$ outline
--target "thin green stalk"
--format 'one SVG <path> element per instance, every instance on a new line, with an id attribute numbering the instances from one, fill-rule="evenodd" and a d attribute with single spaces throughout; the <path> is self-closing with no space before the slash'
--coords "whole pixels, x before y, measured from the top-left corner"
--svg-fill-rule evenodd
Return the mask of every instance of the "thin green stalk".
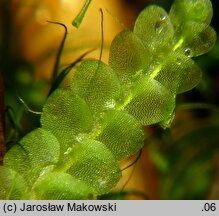
<path id="1" fill-rule="evenodd" d="M 54 67 L 52 79 L 52 83 L 54 83 L 58 75 L 58 71 L 60 63 L 61 57 L 64 47 L 65 42 L 67 37 L 67 27 L 62 23 L 50 21 L 47 21 L 50 23 L 59 25 L 63 27 L 64 27 L 65 32 L 64 35 L 64 36 L 60 45 L 57 55 Z"/>
<path id="2" fill-rule="evenodd" d="M 72 24 L 74 27 L 79 28 L 80 25 L 85 15 L 92 0 L 86 0 L 86 1 L 83 7 L 79 13 L 73 21 Z"/>

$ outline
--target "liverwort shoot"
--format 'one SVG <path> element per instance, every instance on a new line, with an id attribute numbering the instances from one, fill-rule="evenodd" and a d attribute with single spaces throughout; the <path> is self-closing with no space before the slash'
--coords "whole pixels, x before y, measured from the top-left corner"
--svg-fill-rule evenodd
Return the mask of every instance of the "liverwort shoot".
<path id="1" fill-rule="evenodd" d="M 215 30 L 209 26 L 212 15 L 212 8 L 210 0 L 175 0 L 169 14 L 162 8 L 155 5 L 145 8 L 139 15 L 135 23 L 134 30 L 124 30 L 115 37 L 110 47 L 109 64 L 104 63 L 100 60 L 87 60 L 80 64 L 72 79 L 70 87 L 64 88 L 57 88 L 68 72 L 68 68 L 61 73 L 60 77 L 56 75 L 56 81 L 48 98 L 44 105 L 41 116 L 41 127 L 31 132 L 22 138 L 18 144 L 13 146 L 6 154 L 4 158 L 4 166 L 0 166 L 0 199 L 84 199 L 95 198 L 110 191 L 118 182 L 122 174 L 118 162 L 141 151 L 146 137 L 143 129 L 145 125 L 159 124 L 165 127 L 169 127 L 174 116 L 176 100 L 177 95 L 193 88 L 198 84 L 201 78 L 201 69 L 197 66 L 192 58 L 207 52 L 213 47 L 216 40 Z M 87 1 L 77 18 L 73 21 L 73 25 L 79 26 L 91 1 Z M 194 31 L 189 31 L 192 24 Z"/>

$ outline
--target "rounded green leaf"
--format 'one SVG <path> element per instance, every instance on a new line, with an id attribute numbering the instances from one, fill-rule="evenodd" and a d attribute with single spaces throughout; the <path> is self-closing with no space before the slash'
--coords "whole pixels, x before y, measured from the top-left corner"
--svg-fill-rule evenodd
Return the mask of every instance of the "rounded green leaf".
<path id="1" fill-rule="evenodd" d="M 85 101 L 81 98 L 75 94 L 69 89 L 58 89 L 49 97 L 45 104 L 43 108 L 43 112 L 41 118 L 42 127 L 52 132 L 58 139 L 60 143 L 62 151 L 63 152 L 70 146 L 74 144 L 76 137 L 77 133 L 85 133 L 90 131 L 92 127 L 93 119 L 89 109 Z"/>
<path id="2" fill-rule="evenodd" d="M 97 138 L 97 140 L 98 140 L 105 144 L 112 152 L 118 161 L 125 158 L 136 153 L 143 147 L 145 138 L 143 129 L 139 122 L 132 116 L 125 112 L 121 111 L 113 110 L 109 110 L 105 115 L 103 121 L 104 121 L 103 125 L 103 129 L 101 133 Z"/>
<path id="3" fill-rule="evenodd" d="M 96 141 L 86 139 L 81 144 L 77 145 L 71 155 L 72 159 L 68 165 L 67 163 L 68 168 L 67 173 L 69 173 L 76 178 L 83 181 L 95 190 L 95 194 L 100 195 L 108 192 L 116 185 L 119 180 L 121 176 L 121 172 L 119 168 L 118 164 L 115 158 L 111 152 L 103 143 Z"/>
<path id="4" fill-rule="evenodd" d="M 212 49 L 215 44 L 217 38 L 215 30 L 210 26 L 202 25 L 198 25 L 195 23 L 189 23 L 187 24 L 188 30 L 188 34 L 184 34 L 184 41 L 182 47 L 181 46 L 182 51 L 184 51 L 189 48 L 191 51 L 190 57 L 194 56 L 198 56 L 204 54 L 208 52 Z M 192 27 L 192 32 L 191 30 Z"/>
<path id="5" fill-rule="evenodd" d="M 212 18 L 213 11 L 211 1 L 209 0 L 175 0 L 171 8 L 169 15 L 171 20 L 176 28 L 182 28 L 182 24 L 187 22 L 194 21 L 192 22 L 204 23 L 208 25 L 209 25 Z"/>
<path id="6" fill-rule="evenodd" d="M 0 200 L 15 200 L 24 199 L 26 198 L 26 194 L 28 189 L 26 183 L 23 178 L 14 171 L 13 170 L 6 167 L 0 166 Z"/>
<path id="7" fill-rule="evenodd" d="M 35 195 L 34 199 L 53 200 L 77 200 L 88 199 L 92 198 L 92 188 L 88 187 L 84 182 L 77 179 L 66 173 L 52 172 L 42 177 L 37 183 L 34 188 Z"/>
<path id="8" fill-rule="evenodd" d="M 196 86 L 201 80 L 202 74 L 201 70 L 195 62 L 191 59 L 187 59 L 187 61 L 184 61 L 184 64 L 181 73 L 182 73 L 181 76 L 182 77 L 179 84 L 178 90 L 177 94 L 182 93 L 190 90 Z M 182 63 L 183 65 L 183 60 Z"/>
<path id="9" fill-rule="evenodd" d="M 163 60 L 163 64 L 161 64 L 161 68 L 158 74 L 155 78 L 158 81 L 174 94 L 182 93 L 186 91 L 190 90 L 196 86 L 199 82 L 201 79 L 201 69 L 197 66 L 193 60 L 184 55 L 174 53 L 169 55 Z"/>
<path id="10" fill-rule="evenodd" d="M 118 77 L 123 84 L 129 82 L 134 79 L 136 79 L 142 74 L 146 72 L 144 71 L 148 68 L 151 58 L 151 54 L 144 46 L 140 39 L 132 32 L 128 30 L 125 30 L 118 34 L 114 39 L 110 47 L 109 65 L 112 67 L 117 74 Z"/>
<path id="11" fill-rule="evenodd" d="M 25 177 L 26 181 L 31 184 L 35 181 L 38 177 L 42 169 L 47 166 L 57 163 L 59 159 L 60 153 L 60 146 L 58 141 L 52 133 L 41 128 L 38 128 L 28 134 L 22 138 L 20 142 L 12 147 L 6 154 L 4 158 L 4 166 L 8 167 L 14 170 Z"/>
<path id="12" fill-rule="evenodd" d="M 157 123 L 162 121 L 171 117 L 175 106 L 175 96 L 166 88 L 157 81 L 151 78 L 145 78 L 141 79 L 137 84 L 136 82 L 129 96 L 124 103 L 124 107 L 126 111 L 130 114 L 134 116 L 142 125 L 149 125 Z"/>
<path id="13" fill-rule="evenodd" d="M 134 29 L 134 33 L 141 39 L 145 46 L 149 48 L 153 51 L 156 52 L 157 48 L 164 47 L 170 47 L 168 46 L 172 43 L 174 32 L 173 27 L 168 15 L 164 9 L 158 6 L 154 5 L 145 8 L 139 15 L 135 23 Z"/>
<path id="14" fill-rule="evenodd" d="M 93 113 L 98 115 L 103 111 L 109 109 L 108 105 L 111 101 L 115 101 L 119 97 L 121 93 L 119 80 L 118 79 L 112 68 L 102 62 L 95 60 L 91 60 L 83 63 L 80 66 L 73 77 L 71 86 L 72 90 L 86 101 L 89 107 L 93 112 Z M 113 104 L 112 107 L 113 109 Z"/>

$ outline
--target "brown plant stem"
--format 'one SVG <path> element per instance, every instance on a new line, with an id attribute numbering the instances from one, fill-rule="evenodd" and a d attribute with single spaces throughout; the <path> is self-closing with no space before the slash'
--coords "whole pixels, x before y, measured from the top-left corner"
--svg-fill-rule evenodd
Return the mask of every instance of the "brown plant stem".
<path id="1" fill-rule="evenodd" d="M 6 153 L 6 149 L 5 136 L 5 127 L 4 120 L 5 115 L 4 98 L 4 87 L 2 74 L 0 71 L 0 165 L 2 165 L 3 161 L 4 154 Z"/>

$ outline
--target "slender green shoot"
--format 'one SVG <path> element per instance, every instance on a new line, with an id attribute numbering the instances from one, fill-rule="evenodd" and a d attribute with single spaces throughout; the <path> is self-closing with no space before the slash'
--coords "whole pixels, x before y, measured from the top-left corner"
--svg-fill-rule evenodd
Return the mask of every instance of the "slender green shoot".
<path id="1" fill-rule="evenodd" d="M 79 13 L 73 21 L 72 24 L 74 27 L 79 28 L 80 25 L 85 15 L 92 0 L 86 0 L 86 1 L 83 7 Z"/>

